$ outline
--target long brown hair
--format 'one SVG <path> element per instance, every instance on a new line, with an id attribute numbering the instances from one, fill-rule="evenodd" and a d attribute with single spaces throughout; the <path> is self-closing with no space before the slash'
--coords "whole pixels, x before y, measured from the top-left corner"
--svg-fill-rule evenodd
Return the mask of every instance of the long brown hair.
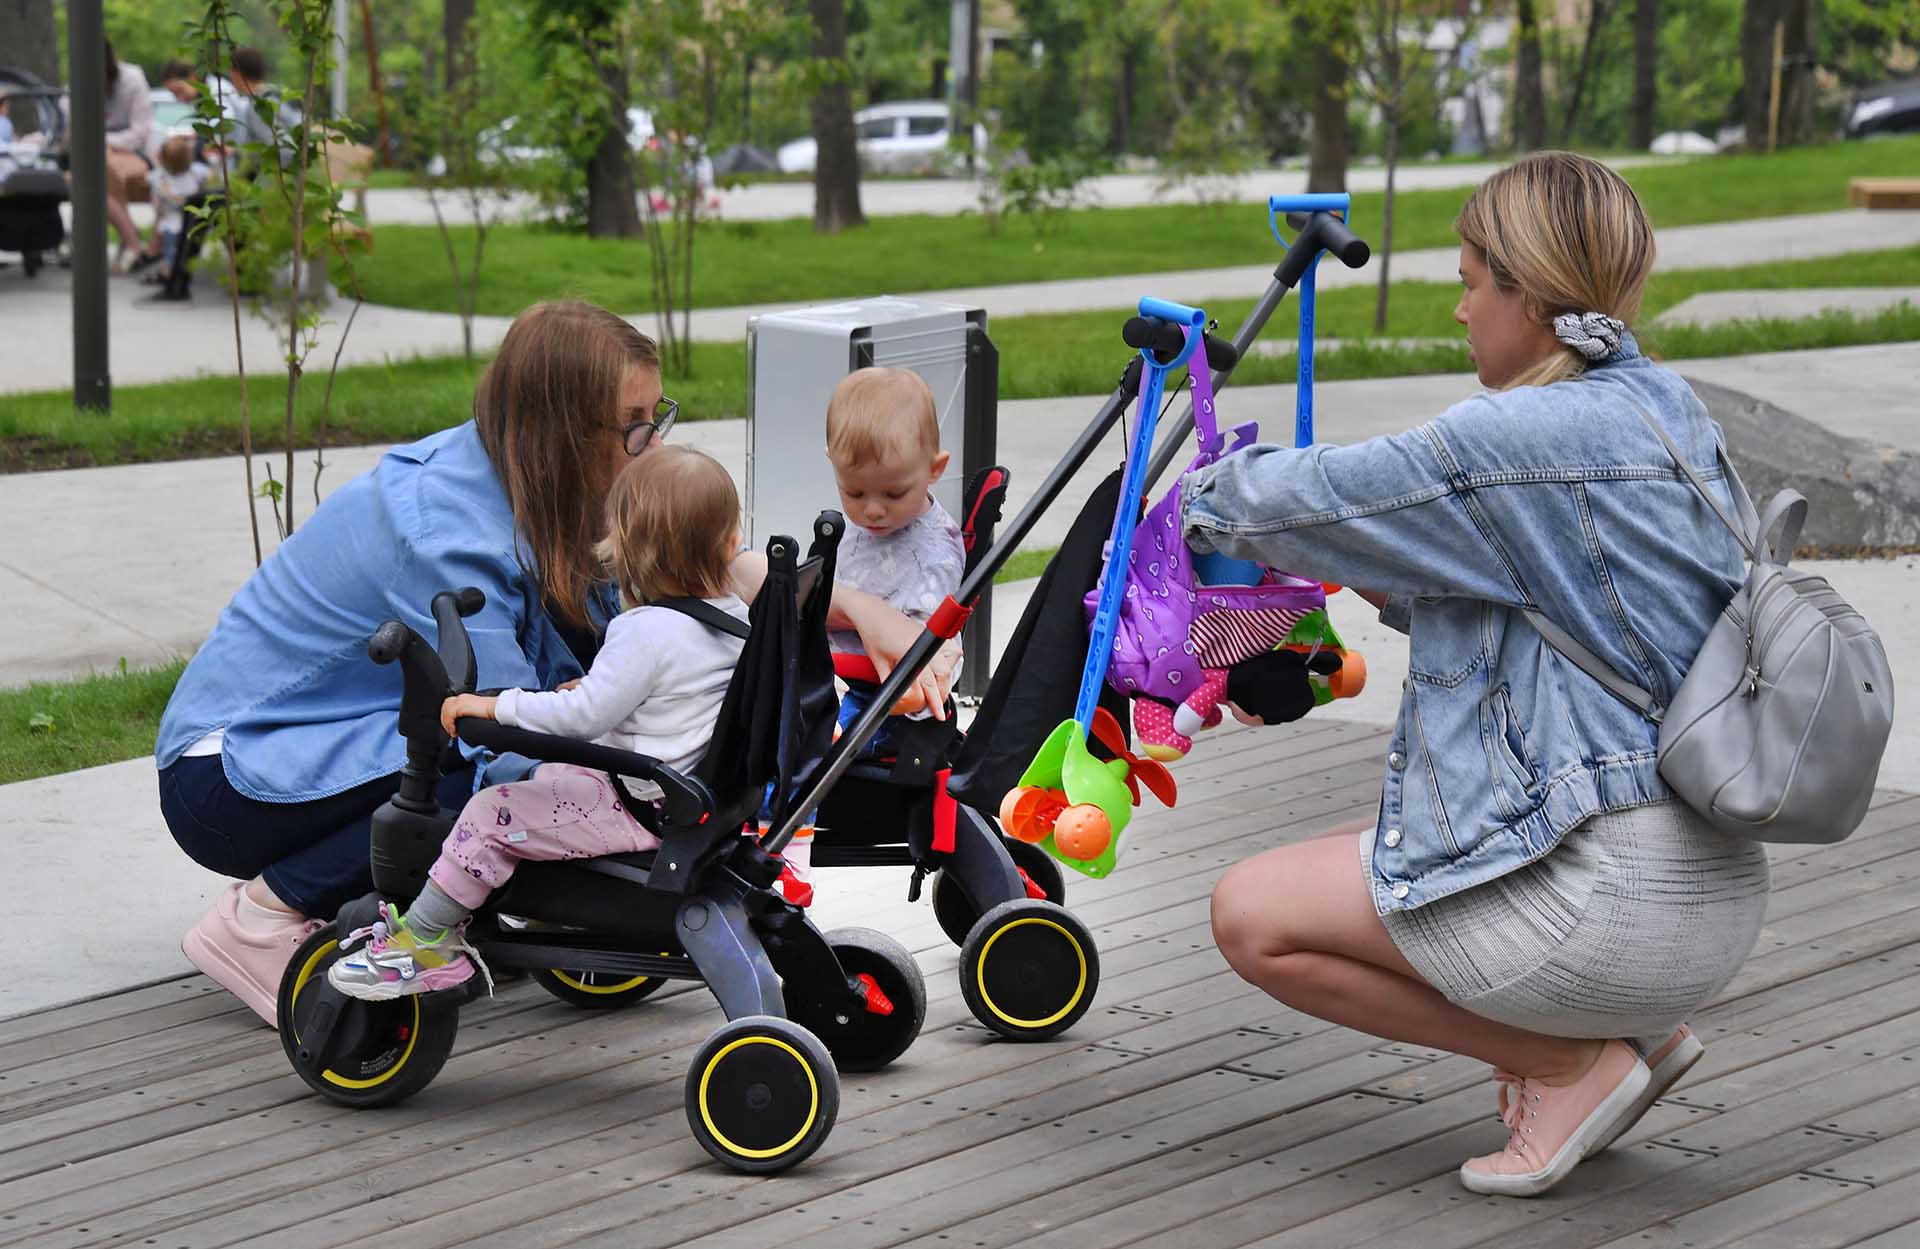
<path id="1" fill-rule="evenodd" d="M 1565 151 L 1536 152 L 1493 174 L 1470 195 L 1453 225 L 1460 238 L 1480 250 L 1497 289 L 1522 292 L 1529 314 L 1544 325 L 1563 312 L 1599 312 L 1631 324 L 1637 315 L 1646 281 L 1655 261 L 1654 233 L 1650 221 L 1629 184 L 1609 167 L 1588 157 Z M 1581 375 L 1587 366 L 1585 356 L 1563 344 L 1547 357 L 1520 372 L 1507 386 L 1543 385 Z"/>
<path id="2" fill-rule="evenodd" d="M 640 605 L 676 597 L 715 598 L 730 592 L 729 566 L 736 552 L 741 510 L 737 491 L 725 468 L 709 455 L 688 447 L 665 445 L 644 452 L 618 475 L 606 499 L 607 534 L 596 550 L 627 604 Z"/>
<path id="3" fill-rule="evenodd" d="M 604 531 L 604 503 L 610 483 L 609 450 L 621 422 L 620 397 L 628 372 L 637 367 L 659 370 L 659 355 L 654 341 L 609 311 L 578 300 L 534 304 L 515 320 L 476 389 L 474 416 L 479 436 L 507 494 L 522 544 L 517 556 L 529 576 L 539 584 L 548 610 L 573 625 L 587 624 L 587 593 L 601 573 L 593 547 Z"/>

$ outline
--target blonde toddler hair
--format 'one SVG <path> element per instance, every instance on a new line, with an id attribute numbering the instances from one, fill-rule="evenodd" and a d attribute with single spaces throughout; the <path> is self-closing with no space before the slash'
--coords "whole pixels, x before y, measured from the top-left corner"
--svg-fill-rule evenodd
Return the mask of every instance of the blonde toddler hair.
<path id="1" fill-rule="evenodd" d="M 159 164 L 169 173 L 177 175 L 187 172 L 193 163 L 194 149 L 194 141 L 192 137 L 184 135 L 175 135 L 168 138 L 162 143 L 159 153 Z"/>
<path id="2" fill-rule="evenodd" d="M 827 456 L 838 466 L 846 468 L 917 457 L 929 461 L 941 451 L 938 421 L 932 393 L 918 373 L 903 369 L 872 367 L 851 372 L 836 386 L 827 408 Z"/>
<path id="3" fill-rule="evenodd" d="M 1543 151 L 1527 156 L 1492 175 L 1470 195 L 1453 225 L 1459 237 L 1481 251 L 1497 289 L 1522 293 L 1530 315 L 1546 326 L 1559 314 L 1597 312 L 1630 324 L 1638 314 L 1644 287 L 1655 260 L 1654 229 L 1633 190 L 1617 172 L 1589 157 L 1565 151 Z M 1577 351 L 1563 343 L 1550 355 L 1514 376 L 1508 387 L 1544 385 L 1582 375 L 1589 362 Z"/>
<path id="4" fill-rule="evenodd" d="M 630 462 L 616 478 L 606 500 L 607 535 L 595 548 L 627 606 L 636 606 L 676 597 L 714 598 L 730 593 L 729 566 L 734 556 L 741 511 L 737 491 L 725 468 L 709 455 L 685 446 L 667 445 L 652 448 Z"/>

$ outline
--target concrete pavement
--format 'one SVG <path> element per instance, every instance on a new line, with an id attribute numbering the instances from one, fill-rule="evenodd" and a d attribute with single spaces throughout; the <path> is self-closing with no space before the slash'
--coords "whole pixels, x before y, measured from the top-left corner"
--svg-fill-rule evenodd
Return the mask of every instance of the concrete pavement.
<path id="1" fill-rule="evenodd" d="M 1722 266 L 1920 246 L 1920 213 L 1844 211 L 1669 229 L 1659 232 L 1660 266 L 1668 270 Z M 110 283 L 110 369 L 121 384 L 234 373 L 232 311 L 210 283 L 193 305 L 141 306 L 147 288 L 123 278 Z M 1126 308 L 1150 291 L 1192 303 L 1259 296 L 1270 278 L 1277 254 L 1259 265 L 916 292 L 923 297 L 986 309 L 990 317 Z M 0 271 L 0 304 L 12 331 L 0 369 L 0 394 L 72 387 L 70 273 L 55 268 L 28 282 L 17 268 Z M 362 308 L 347 336 L 342 364 L 367 364 L 460 352 L 462 331 L 457 315 L 368 306 Z M 742 342 L 749 317 L 810 305 L 782 303 L 695 310 L 690 322 L 694 340 Z M 1457 248 L 1406 251 L 1391 258 L 1393 280 L 1457 281 Z M 257 317 L 242 315 L 242 331 L 250 367 L 270 368 L 282 349 L 272 328 Z M 349 307 L 342 301 L 319 331 L 312 360 L 330 361 L 344 331 Z M 1318 281 L 1323 290 L 1375 282 L 1375 261 L 1357 272 L 1330 262 L 1321 265 Z M 511 319 L 481 316 L 474 327 L 476 350 L 492 351 Z M 655 317 L 643 313 L 629 318 L 644 331 L 653 331 Z M 1284 315 L 1270 336 L 1284 336 Z"/>

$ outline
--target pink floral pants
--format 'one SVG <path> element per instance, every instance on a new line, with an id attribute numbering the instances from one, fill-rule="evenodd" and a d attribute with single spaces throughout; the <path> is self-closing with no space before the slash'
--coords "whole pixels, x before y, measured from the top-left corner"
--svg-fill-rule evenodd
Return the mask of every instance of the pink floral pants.
<path id="1" fill-rule="evenodd" d="M 529 779 L 483 789 L 467 803 L 429 872 L 430 879 L 456 903 L 475 910 L 510 878 L 518 862 L 578 859 L 657 848 L 660 839 L 641 825 L 622 805 L 607 774 L 572 765 L 543 763 Z"/>

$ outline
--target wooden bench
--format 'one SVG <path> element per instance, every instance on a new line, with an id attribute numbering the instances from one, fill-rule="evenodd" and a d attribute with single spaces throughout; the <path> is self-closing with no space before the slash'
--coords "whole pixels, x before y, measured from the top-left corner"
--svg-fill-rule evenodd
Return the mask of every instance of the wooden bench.
<path id="1" fill-rule="evenodd" d="M 1849 184 L 1849 202 L 1854 206 L 1870 210 L 1920 210 L 1920 178 L 1908 177 L 1863 177 L 1852 179 Z"/>

